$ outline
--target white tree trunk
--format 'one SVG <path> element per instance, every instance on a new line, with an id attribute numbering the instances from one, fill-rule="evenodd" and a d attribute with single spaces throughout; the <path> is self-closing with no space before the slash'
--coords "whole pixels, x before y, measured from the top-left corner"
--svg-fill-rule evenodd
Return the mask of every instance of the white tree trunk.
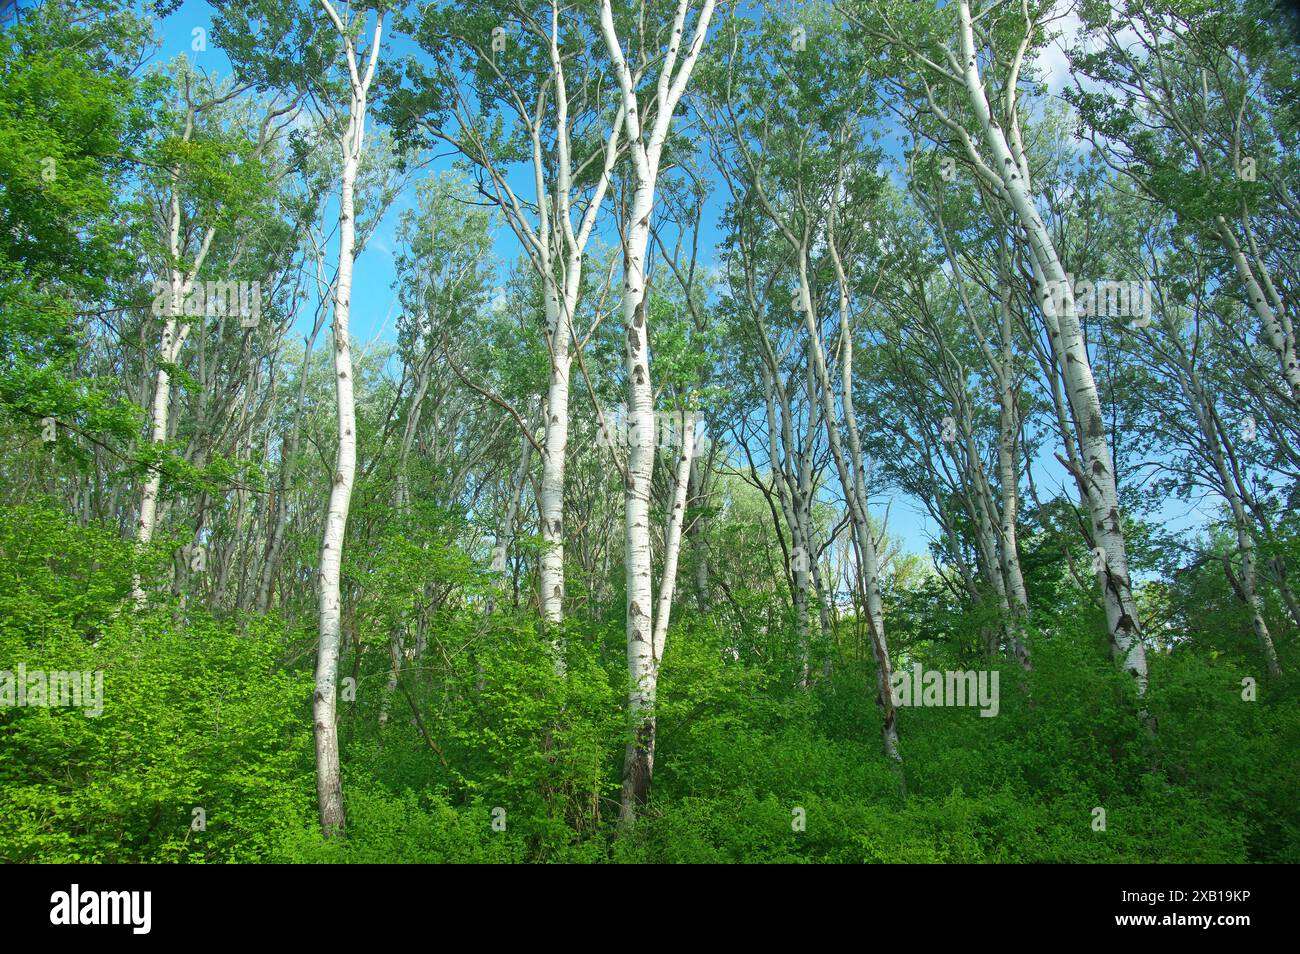
<path id="1" fill-rule="evenodd" d="M 652 557 L 650 523 L 651 486 L 655 454 L 655 422 L 653 394 L 649 377 L 648 339 L 645 313 L 644 256 L 648 241 L 653 189 L 653 183 L 638 183 L 626 248 L 624 310 L 628 388 L 628 453 L 625 492 L 625 547 L 627 660 L 630 679 L 629 704 L 634 734 L 625 751 L 620 818 L 630 822 L 638 806 L 647 800 L 652 779 L 655 739 L 654 707 L 658 673 L 652 614 Z"/>
<path id="2" fill-rule="evenodd" d="M 831 206 L 826 232 L 827 246 L 836 276 L 839 323 L 839 346 L 841 381 L 841 410 L 849 448 L 847 461 L 841 445 L 833 400 L 833 393 L 810 290 L 809 251 L 806 240 L 795 249 L 799 257 L 799 297 L 809 338 L 810 370 L 820 391 L 830 447 L 844 491 L 857 551 L 867 613 L 869 638 L 876 667 L 877 704 L 882 714 L 882 736 L 886 755 L 897 761 L 902 760 L 897 748 L 896 710 L 892 694 L 892 666 L 886 640 L 880 584 L 879 558 L 870 525 L 866 475 L 853 395 L 853 359 L 854 345 L 851 318 L 849 284 L 836 239 L 838 190 Z"/>
<path id="3" fill-rule="evenodd" d="M 168 306 L 159 348 L 159 366 L 156 372 L 154 393 L 150 408 L 149 441 L 156 446 L 164 444 L 168 438 L 171 395 L 171 378 L 167 367 L 175 364 L 195 322 L 203 322 L 203 316 L 190 316 L 194 321 L 186 320 L 185 303 L 211 246 L 215 230 L 210 226 L 206 231 L 191 270 L 186 274 L 174 264 L 169 273 Z M 136 541 L 142 548 L 150 543 L 156 531 L 161 480 L 161 469 L 150 466 L 142 491 L 141 507 L 137 526 Z M 178 171 L 173 170 L 171 180 L 168 245 L 172 263 L 178 263 L 181 257 L 181 203 Z M 137 607 L 144 607 L 147 597 L 138 575 L 133 577 L 133 596 Z M 192 126 L 191 120 L 186 127 L 186 140 Z"/>
<path id="4" fill-rule="evenodd" d="M 1019 505 L 1019 485 L 1016 449 L 1017 445 L 1018 425 L 1011 385 L 1008 354 L 999 379 L 1000 408 L 998 462 L 1001 498 L 999 536 L 1001 565 L 1013 616 L 1007 628 L 1011 651 L 1024 669 L 1032 669 L 1031 657 L 1024 640 L 1023 620 L 1029 613 L 1028 597 L 1018 552 L 1017 520 Z"/>
<path id="5" fill-rule="evenodd" d="M 877 704 L 882 714 L 882 737 L 885 754 L 894 761 L 902 761 L 897 746 L 896 710 L 891 689 L 892 666 L 886 641 L 880 585 L 878 555 L 869 522 L 862 459 L 851 389 L 852 335 L 843 338 L 841 344 L 842 371 L 849 375 L 841 397 L 844 424 L 850 443 L 852 461 L 845 453 L 840 435 L 840 423 L 810 290 L 807 241 L 796 244 L 799 270 L 799 302 L 808 336 L 810 358 L 822 405 L 822 411 L 832 457 L 845 495 L 866 605 L 869 641 L 876 669 Z"/>
<path id="6" fill-rule="evenodd" d="M 1250 306 L 1261 322 L 1264 340 L 1274 352 L 1279 362 L 1279 366 L 1293 400 L 1300 406 L 1300 362 L 1297 355 L 1297 344 L 1294 335 L 1283 321 L 1284 314 L 1275 310 L 1254 272 L 1236 237 L 1224 217 L 1220 215 L 1217 219 L 1217 227 L 1226 252 L 1229 256 L 1244 286 Z M 1271 285 L 1265 273 L 1265 281 Z"/>
<path id="7" fill-rule="evenodd" d="M 362 150 L 368 91 L 378 57 L 384 16 L 378 12 L 365 75 L 358 76 L 355 48 L 348 32 L 327 0 L 321 0 L 345 44 L 351 81 L 351 91 L 348 124 L 342 143 L 343 162 L 339 214 L 339 258 L 333 308 L 333 331 L 338 430 L 338 439 L 334 475 L 326 515 L 319 564 L 319 636 L 313 707 L 319 813 L 322 830 L 327 837 L 344 832 L 345 824 L 337 726 L 337 682 L 341 628 L 341 568 L 347 520 L 356 468 L 356 425 L 354 384 L 349 329 L 351 291 L 355 249 L 355 184 Z"/>
<path id="8" fill-rule="evenodd" d="M 563 648 L 559 641 L 559 628 L 563 621 L 565 580 L 563 519 L 566 457 L 569 431 L 569 395 L 571 366 L 572 316 L 577 298 L 577 284 L 565 289 L 563 302 L 557 300 L 557 290 L 554 282 L 547 280 L 547 319 L 551 342 L 551 373 L 547 390 L 539 513 L 543 540 L 539 569 L 540 600 L 543 620 L 552 631 L 552 651 L 557 672 L 563 674 L 565 668 Z"/>
<path id="9" fill-rule="evenodd" d="M 1272 637 L 1264 617 L 1264 601 L 1258 590 L 1257 558 L 1255 540 L 1237 480 L 1225 457 L 1224 446 L 1230 438 L 1219 429 L 1209 394 L 1205 390 L 1199 376 L 1185 352 L 1179 347 L 1179 382 L 1186 398 L 1195 411 L 1210 458 L 1231 511 L 1242 564 L 1240 578 L 1233 574 L 1229 564 L 1224 564 L 1230 584 L 1251 615 L 1252 628 L 1261 647 L 1269 674 L 1274 677 L 1282 675 L 1280 665 Z"/>
<path id="10" fill-rule="evenodd" d="M 551 631 L 551 647 L 557 674 L 566 671 L 560 628 L 564 618 L 565 570 L 564 535 L 564 501 L 566 458 L 570 426 L 569 395 L 575 331 L 574 319 L 582 285 L 583 255 L 610 184 L 624 118 L 622 105 L 605 144 L 604 162 L 576 228 L 573 221 L 575 191 L 587 188 L 578 182 L 578 169 L 571 156 L 572 127 L 564 62 L 560 49 L 560 5 L 552 5 L 548 50 L 551 67 L 549 91 L 542 95 L 537 113 L 528 126 L 537 215 L 536 229 L 530 225 L 525 211 L 486 154 L 479 153 L 478 161 L 491 170 L 498 200 L 509 224 L 524 245 L 543 288 L 547 346 L 551 361 L 542 446 L 542 472 L 538 508 L 543 545 L 538 570 L 539 602 L 544 625 Z M 555 117 L 549 122 L 542 106 L 553 93 Z M 554 129 L 553 151 L 543 148 L 543 132 Z M 554 178 L 549 186 L 547 176 L 553 170 Z"/>
<path id="11" fill-rule="evenodd" d="M 1013 607 L 1022 617 L 1029 613 L 1028 597 L 1018 552 L 1019 470 L 1017 459 L 1019 424 L 1012 373 L 1012 324 L 1009 298 L 1011 289 L 1007 285 L 1004 289 L 1001 305 L 1002 333 L 1002 349 L 997 371 L 999 391 L 999 440 L 998 455 L 999 481 L 1002 501 L 1000 531 L 1004 570 Z M 1031 668 L 1027 650 L 1021 642 L 1013 647 L 1024 668 Z"/>
<path id="12" fill-rule="evenodd" d="M 689 482 L 696 445 L 696 419 L 693 412 L 684 411 L 680 420 L 680 445 L 676 449 L 678 455 L 669 520 L 664 543 L 664 558 L 654 617 L 654 639 L 656 664 L 662 658 L 675 592 L 681 540 L 689 497 Z"/>
<path id="13" fill-rule="evenodd" d="M 635 82 L 618 37 L 609 0 L 602 0 L 600 12 L 601 29 L 621 93 L 621 112 L 633 161 L 635 188 L 624 241 L 625 274 L 622 309 L 626 334 L 626 365 L 628 381 L 628 456 L 625 484 L 625 549 L 627 657 L 631 685 L 628 697 L 633 732 L 625 752 L 620 821 L 630 823 L 649 794 L 653 771 L 655 736 L 654 705 L 657 687 L 658 665 L 667 623 L 657 632 L 653 618 L 652 556 L 649 515 L 655 447 L 654 397 L 651 383 L 646 306 L 645 267 L 660 159 L 673 116 L 703 45 L 716 0 L 704 0 L 689 46 L 677 64 L 690 0 L 678 0 L 672 31 L 656 83 L 654 124 L 644 136 Z M 684 502 L 691 455 L 684 453 L 685 468 L 679 467 L 677 495 Z"/>
<path id="14" fill-rule="evenodd" d="M 354 243 L 354 192 L 357 161 L 351 154 L 344 161 L 340 206 L 340 261 L 338 285 L 334 301 L 333 333 L 338 435 L 334 477 L 328 502 L 319 565 L 319 638 L 314 705 L 318 797 L 322 830 L 328 835 L 344 829 L 344 823 L 336 719 L 336 690 L 341 622 L 341 561 L 356 464 L 355 401 L 349 330 L 349 319 Z"/>
<path id="15" fill-rule="evenodd" d="M 962 75 L 969 101 L 977 118 L 1003 187 L 1002 196 L 1026 231 L 1042 308 L 1061 359 L 1061 370 L 1074 419 L 1079 422 L 1083 473 L 1077 476 L 1092 490 L 1087 495 L 1094 542 L 1104 553 L 1097 575 L 1102 594 L 1113 653 L 1135 681 L 1139 697 L 1146 693 L 1148 669 L 1129 572 L 1113 460 L 1105 432 L 1098 393 L 1081 330 L 1072 287 L 1033 198 L 1025 158 L 1012 152 L 1002 127 L 994 121 L 978 67 L 969 1 L 960 2 Z"/>

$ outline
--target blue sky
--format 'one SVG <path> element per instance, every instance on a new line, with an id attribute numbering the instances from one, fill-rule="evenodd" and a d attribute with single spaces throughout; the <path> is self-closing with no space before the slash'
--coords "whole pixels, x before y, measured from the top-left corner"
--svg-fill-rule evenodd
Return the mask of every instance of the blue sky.
<path id="1" fill-rule="evenodd" d="M 395 275 L 393 251 L 397 244 L 395 230 L 401 212 L 412 204 L 409 191 L 393 204 L 371 242 L 358 258 L 355 266 L 352 323 L 353 337 L 362 344 L 378 339 L 395 340 L 394 322 L 397 316 L 396 294 L 392 286 Z M 206 37 L 206 50 L 194 50 L 194 45 L 200 40 L 193 32 L 201 29 L 205 34 L 211 27 L 212 9 L 204 0 L 187 0 L 175 12 L 160 22 L 158 30 L 162 42 L 158 57 L 164 63 L 184 54 L 197 67 L 215 75 L 228 76 L 231 71 L 229 59 Z M 450 161 L 441 165 L 450 168 Z"/>
<path id="2" fill-rule="evenodd" d="M 412 205 L 412 190 L 408 189 L 392 206 L 370 242 L 356 261 L 353 292 L 352 327 L 354 340 L 364 348 L 376 342 L 395 340 L 395 322 L 400 310 L 393 285 L 395 274 L 396 225 L 402 212 Z M 165 62 L 183 54 L 209 74 L 230 75 L 230 63 L 206 34 L 211 24 L 212 10 L 204 0 L 186 0 L 181 7 L 160 22 L 158 30 L 161 40 L 158 61 Z M 903 540 L 906 551 L 924 553 L 937 528 L 918 502 L 902 494 L 883 492 L 872 497 L 876 516 L 883 516 L 888 508 L 890 532 Z M 726 187 L 719 182 L 706 208 L 701 230 L 704 266 L 714 263 L 713 249 L 722 238 L 717 225 L 726 197 Z M 1160 516 L 1169 527 L 1181 529 L 1202 524 L 1215 506 L 1215 501 L 1188 504 L 1175 500 L 1167 501 Z M 1053 458 L 1051 446 L 1034 466 L 1041 493 L 1071 492 L 1064 472 Z M 1070 78 L 1060 40 L 1046 52 L 1041 60 L 1050 90 L 1057 94 Z M 509 228 L 498 228 L 495 248 L 503 266 L 516 259 L 522 249 Z M 452 159 L 446 156 L 430 165 L 425 174 L 432 175 L 452 168 Z M 396 53 L 406 53 L 412 45 L 398 37 Z M 1067 35 L 1072 33 L 1077 21 L 1068 18 L 1061 24 Z M 515 181 L 523 195 L 531 191 L 530 183 Z M 206 49 L 194 49 L 206 38 Z"/>

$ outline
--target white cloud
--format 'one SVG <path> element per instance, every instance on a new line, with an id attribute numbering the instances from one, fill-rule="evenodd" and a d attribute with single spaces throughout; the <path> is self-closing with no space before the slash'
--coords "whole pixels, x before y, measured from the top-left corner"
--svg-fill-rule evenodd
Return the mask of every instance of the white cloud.
<path id="1" fill-rule="evenodd" d="M 1065 50 L 1078 42 L 1078 36 L 1083 23 L 1072 7 L 1066 14 L 1052 23 L 1053 32 L 1060 34 L 1040 52 L 1036 62 L 1038 72 L 1051 94 L 1059 94 L 1065 87 L 1074 85 L 1069 62 Z"/>

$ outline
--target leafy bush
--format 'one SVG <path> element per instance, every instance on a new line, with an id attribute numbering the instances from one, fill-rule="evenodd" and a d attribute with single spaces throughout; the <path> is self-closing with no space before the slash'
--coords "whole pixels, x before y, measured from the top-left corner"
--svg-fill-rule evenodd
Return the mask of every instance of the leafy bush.
<path id="1" fill-rule="evenodd" d="M 1253 703 L 1241 696 L 1254 656 L 1175 650 L 1153 656 L 1152 688 L 1144 704 L 1159 729 L 1153 738 L 1143 727 L 1132 688 L 1086 620 L 1035 634 L 1035 669 L 999 664 L 999 714 L 983 719 L 976 708 L 903 708 L 899 717 L 904 765 L 883 759 L 871 671 L 846 661 L 807 693 L 734 652 L 734 632 L 715 621 L 683 612 L 670 640 L 660 688 L 655 788 L 646 814 L 628 831 L 616 825 L 626 691 L 615 624 L 571 622 L 565 629 L 566 673 L 558 676 L 549 644 L 528 618 L 447 610 L 437 618 L 436 647 L 471 646 L 448 667 L 408 666 L 390 694 L 388 647 L 373 637 L 350 649 L 357 696 L 340 707 L 348 830 L 346 838 L 324 841 L 316 824 L 310 720 L 310 632 L 293 632 L 273 615 L 214 616 L 169 600 L 147 611 L 135 611 L 130 593 L 134 549 L 107 531 L 80 527 L 54 510 L 32 505 L 0 513 L 0 670 L 102 671 L 103 715 L 56 707 L 0 708 L 0 855 L 10 861 L 573 862 L 1223 862 L 1300 860 L 1300 811 L 1294 799 L 1300 729 L 1294 679 L 1263 682 Z M 899 666 L 957 667 L 952 643 L 917 643 Z M 206 830 L 192 826 L 196 807 L 204 810 Z"/>

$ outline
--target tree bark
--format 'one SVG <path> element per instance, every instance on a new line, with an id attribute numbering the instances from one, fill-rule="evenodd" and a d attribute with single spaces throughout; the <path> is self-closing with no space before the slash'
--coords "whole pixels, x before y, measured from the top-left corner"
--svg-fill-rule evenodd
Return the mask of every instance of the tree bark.
<path id="1" fill-rule="evenodd" d="M 333 480 L 327 508 L 319 564 L 319 637 L 313 709 L 319 814 L 323 834 L 328 837 L 344 833 L 345 823 L 337 726 L 337 684 L 341 623 L 341 564 L 356 465 L 356 416 L 349 325 L 355 246 L 355 185 L 363 144 L 368 92 L 378 58 L 384 15 L 378 12 L 365 73 L 359 76 L 353 40 L 328 0 L 321 1 L 345 44 L 351 83 L 348 125 L 341 143 L 343 160 L 340 194 L 338 278 L 334 293 L 333 328 L 338 440 Z"/>
<path id="2" fill-rule="evenodd" d="M 600 11 L 601 30 L 621 92 L 621 117 L 625 123 L 635 182 L 631 212 L 623 239 L 625 271 L 622 310 L 626 335 L 629 451 L 625 479 L 625 549 L 627 658 L 630 679 L 629 702 L 632 730 L 625 754 L 619 821 L 633 823 L 638 807 L 647 801 L 652 780 L 656 729 L 654 710 L 659 665 L 673 592 L 666 561 L 661 588 L 668 591 L 661 625 L 656 628 L 654 619 L 649 510 L 655 449 L 654 397 L 650 378 L 645 267 L 660 159 L 673 116 L 702 48 L 716 0 L 704 0 L 688 47 L 678 64 L 684 26 L 691 0 L 679 0 L 655 90 L 654 124 L 645 136 L 635 83 L 618 37 L 609 0 L 602 0 Z M 683 510 L 692 452 L 683 452 L 677 475 L 677 494 Z M 672 519 L 683 517 L 675 504 Z"/>
<path id="3" fill-rule="evenodd" d="M 1067 399 L 1080 426 L 1078 437 L 1083 457 L 1081 474 L 1075 476 L 1092 489 L 1086 496 L 1094 541 L 1105 555 L 1097 574 L 1107 618 L 1108 632 L 1115 658 L 1134 679 L 1139 697 L 1146 694 L 1148 668 L 1129 571 L 1113 460 L 1102 417 L 1100 401 L 1080 326 L 1072 286 L 1033 199 L 1025 157 L 1013 153 L 1002 127 L 994 120 L 979 71 L 969 1 L 962 0 L 959 7 L 962 79 L 1002 186 L 1001 195 L 1025 230 L 1034 267 L 1039 298 L 1061 365 Z M 1007 121 L 1017 124 L 1014 114 Z"/>

